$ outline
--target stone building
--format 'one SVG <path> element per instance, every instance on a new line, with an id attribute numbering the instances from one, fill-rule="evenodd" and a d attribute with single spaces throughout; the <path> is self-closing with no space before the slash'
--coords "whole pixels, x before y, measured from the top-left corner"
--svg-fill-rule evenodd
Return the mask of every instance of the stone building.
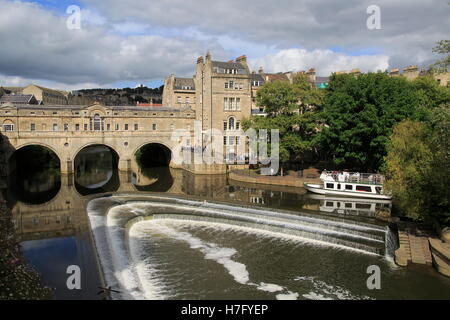
<path id="1" fill-rule="evenodd" d="M 68 97 L 69 93 L 67 92 L 50 89 L 35 85 L 29 85 L 21 90 L 21 94 L 31 94 L 37 99 L 40 104 L 49 105 L 68 105 Z"/>
<path id="2" fill-rule="evenodd" d="M 414 66 L 409 66 L 403 69 L 402 73 L 399 68 L 395 68 L 391 69 L 388 73 L 389 75 L 394 77 L 398 76 L 402 76 L 409 80 L 413 80 L 417 78 L 417 77 L 426 76 L 431 74 L 436 81 L 442 86 L 449 86 L 450 82 L 450 72 L 435 72 L 431 73 L 424 70 L 419 71 L 418 65 L 412 65 Z"/>
<path id="3" fill-rule="evenodd" d="M 195 84 L 193 78 L 177 78 L 172 74 L 171 76 L 166 78 L 164 84 L 164 89 L 162 101 L 162 105 L 167 106 L 182 107 L 180 106 L 191 107 L 195 106 L 196 102 L 196 97 Z"/>
<path id="4" fill-rule="evenodd" d="M 205 57 L 198 57 L 194 78 L 178 78 L 173 75 L 165 79 L 165 84 L 163 96 L 163 105 L 172 107 L 187 106 L 192 106 L 196 113 L 196 120 L 200 122 L 203 130 L 218 129 L 221 133 L 226 154 L 236 154 L 236 146 L 242 145 L 241 122 L 252 114 L 252 109 L 257 109 L 255 97 L 257 88 L 263 85 L 265 81 L 261 75 L 251 73 L 247 64 L 247 59 L 245 55 L 227 62 L 213 60 L 209 52 Z M 204 135 L 203 141 L 208 142 L 212 140 L 211 136 Z"/>

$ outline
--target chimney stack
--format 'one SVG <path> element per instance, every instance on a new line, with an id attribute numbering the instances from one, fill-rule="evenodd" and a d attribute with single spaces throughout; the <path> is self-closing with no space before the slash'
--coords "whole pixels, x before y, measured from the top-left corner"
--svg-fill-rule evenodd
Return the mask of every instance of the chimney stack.
<path id="1" fill-rule="evenodd" d="M 404 71 L 403 74 L 408 80 L 412 80 L 418 77 L 419 76 L 419 72 L 418 67 L 417 65 L 413 66 L 409 66 L 402 71 Z"/>
<path id="2" fill-rule="evenodd" d="M 247 66 L 247 59 L 246 55 L 243 55 L 241 56 L 237 58 L 236 57 L 236 62 L 239 63 L 244 64 L 242 65 Z"/>
<path id="3" fill-rule="evenodd" d="M 316 73 L 315 68 L 311 68 L 306 72 L 306 76 L 307 76 L 309 81 L 314 83 L 316 80 Z"/>
<path id="4" fill-rule="evenodd" d="M 260 67 L 258 71 L 259 75 L 260 74 L 264 73 L 263 67 Z"/>
<path id="5" fill-rule="evenodd" d="M 393 68 L 389 73 L 390 76 L 399 76 L 399 69 L 397 68 Z"/>

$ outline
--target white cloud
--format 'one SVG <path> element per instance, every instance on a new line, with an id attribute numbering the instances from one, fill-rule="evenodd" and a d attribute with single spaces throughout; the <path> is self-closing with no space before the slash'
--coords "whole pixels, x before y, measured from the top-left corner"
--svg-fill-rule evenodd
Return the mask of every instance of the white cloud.
<path id="1" fill-rule="evenodd" d="M 260 0 L 250 4 L 246 1 L 238 0 L 217 1 L 201 0 L 152 0 L 150 5 L 144 0 L 112 0 L 108 1 L 98 0 L 85 0 L 86 3 L 96 8 L 116 23 L 128 19 L 138 22 L 144 22 L 157 28 L 176 29 L 190 28 L 194 27 L 203 35 L 214 37 L 234 39 L 236 43 L 245 43 L 270 47 L 274 46 L 279 49 L 302 48 L 309 50 L 337 48 L 349 53 L 364 51 L 368 48 L 372 48 L 391 57 L 392 66 L 406 66 L 410 64 L 429 64 L 436 56 L 430 51 L 437 41 L 448 38 L 450 28 L 449 7 L 446 0 L 379 0 L 375 3 L 371 0 L 350 0 L 340 1 L 318 0 Z M 381 30 L 367 30 L 366 21 L 369 16 L 366 12 L 367 6 L 377 4 L 381 10 Z"/>
<path id="2" fill-rule="evenodd" d="M 135 82 L 146 82 L 160 80 L 172 73 L 182 76 L 191 76 L 194 72 L 196 58 L 210 49 L 214 59 L 227 60 L 245 53 L 254 69 L 263 66 L 268 71 L 284 71 L 305 69 L 313 66 L 321 76 L 337 70 L 359 68 L 363 71 L 373 71 L 390 67 L 403 67 L 411 64 L 428 65 L 435 57 L 431 51 L 436 41 L 447 38 L 450 27 L 447 3 L 437 0 L 413 0 L 406 2 L 398 0 L 379 0 L 377 4 L 381 7 L 382 30 L 369 31 L 366 27 L 366 7 L 374 1 L 368 0 L 351 0 L 330 2 L 325 0 L 261 0 L 251 4 L 241 0 L 230 0 L 223 2 L 204 0 L 152 0 L 151 4 L 143 0 L 82 0 L 86 7 L 82 12 L 82 30 L 67 30 L 65 20 L 67 16 L 57 16 L 38 5 L 27 2 L 0 0 L 0 82 L 43 81 L 58 87 L 104 86 L 122 81 Z"/>
<path id="3" fill-rule="evenodd" d="M 0 0 L 0 41 L 1 45 L 0 56 L 0 72 L 4 77 L 19 77 L 16 79 L 45 80 L 56 83 L 65 84 L 69 87 L 76 85 L 91 83 L 100 86 L 120 81 L 144 82 L 162 79 L 170 73 L 176 73 L 182 76 L 193 75 L 195 59 L 206 51 L 203 49 L 207 46 L 218 52 L 223 50 L 216 44 L 206 43 L 194 39 L 148 35 L 122 36 L 111 31 L 111 25 L 92 24 L 87 26 L 83 25 L 80 30 L 70 30 L 66 28 L 65 17 L 59 17 L 35 4 Z"/>
<path id="4" fill-rule="evenodd" d="M 389 57 L 383 54 L 373 55 L 369 55 L 351 56 L 329 50 L 318 50 L 308 51 L 304 49 L 288 49 L 281 50 L 274 54 L 269 54 L 263 57 L 255 59 L 251 59 L 249 63 L 253 70 L 257 70 L 259 67 L 263 67 L 266 72 L 281 72 L 289 70 L 306 70 L 312 67 L 316 68 L 317 75 L 327 76 L 336 71 L 349 70 L 355 68 L 360 68 L 362 72 L 385 70 L 389 67 Z"/>

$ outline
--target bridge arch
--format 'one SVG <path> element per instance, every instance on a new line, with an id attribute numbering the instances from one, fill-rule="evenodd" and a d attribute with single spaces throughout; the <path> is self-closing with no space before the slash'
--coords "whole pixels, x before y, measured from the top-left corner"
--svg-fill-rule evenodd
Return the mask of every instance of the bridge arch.
<path id="1" fill-rule="evenodd" d="M 54 148 L 47 144 L 39 142 L 30 142 L 21 145 L 7 153 L 8 178 L 8 182 L 12 197 L 14 200 L 30 205 L 40 205 L 51 201 L 61 192 L 62 178 L 59 172 L 62 164 L 62 158 Z M 34 161 L 30 163 L 30 157 Z M 28 150 L 24 150 L 30 147 L 33 147 Z M 41 152 L 41 148 L 46 150 Z M 34 148 L 39 146 L 39 149 Z M 53 170 L 58 168 L 58 171 Z"/>
<path id="2" fill-rule="evenodd" d="M 81 151 L 86 148 L 94 146 L 103 146 L 107 147 L 114 152 L 114 153 L 117 157 L 117 160 L 121 160 L 119 159 L 122 158 L 120 153 L 117 151 L 115 147 L 107 143 L 103 142 L 91 142 L 89 143 L 82 145 L 84 146 L 79 147 L 73 152 L 73 156 L 72 159 L 75 160 L 75 159 L 80 152 Z"/>
<path id="3" fill-rule="evenodd" d="M 20 145 L 15 148 L 7 156 L 7 161 L 9 161 L 12 155 L 17 152 L 17 151 L 26 147 L 33 146 L 39 146 L 44 147 L 52 151 L 58 158 L 60 162 L 60 167 L 62 163 L 62 156 L 55 147 L 45 143 L 38 141 L 34 141 L 36 142 L 28 142 Z"/>
<path id="4" fill-rule="evenodd" d="M 173 156 L 172 152 L 171 147 L 166 144 L 166 143 L 158 141 L 149 141 L 140 145 L 136 148 L 133 151 L 131 155 L 134 159 L 138 160 L 136 157 L 139 151 L 146 147 L 152 151 L 154 150 L 156 152 L 156 157 L 155 161 L 162 164 L 161 166 L 169 166 L 172 160 Z"/>

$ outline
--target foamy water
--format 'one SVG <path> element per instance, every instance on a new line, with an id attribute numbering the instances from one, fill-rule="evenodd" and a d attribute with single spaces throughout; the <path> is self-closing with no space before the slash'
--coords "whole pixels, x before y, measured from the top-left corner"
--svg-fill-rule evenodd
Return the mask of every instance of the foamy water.
<path id="1" fill-rule="evenodd" d="M 306 292 L 298 292 L 285 283 L 273 283 L 268 279 L 255 281 L 246 264 L 238 258 L 243 253 L 236 247 L 224 246 L 215 241 L 206 241 L 187 230 L 192 226 L 195 230 L 200 227 L 226 234 L 227 230 L 256 238 L 260 241 L 269 240 L 296 246 L 303 243 L 349 250 L 358 252 L 359 249 L 354 249 L 313 239 L 309 239 L 267 230 L 217 222 L 191 220 L 181 219 L 171 219 L 171 215 L 156 215 L 154 219 L 135 222 L 127 231 L 125 225 L 133 218 L 144 216 L 150 211 L 157 213 L 160 208 L 199 215 L 206 214 L 229 218 L 239 218 L 239 212 L 233 213 L 236 208 L 220 205 L 203 204 L 193 201 L 181 200 L 174 204 L 168 203 L 137 202 L 117 205 L 102 213 L 100 208 L 113 199 L 100 198 L 90 202 L 88 208 L 89 215 L 96 245 L 106 282 L 109 286 L 119 289 L 120 294 L 113 294 L 113 298 L 122 299 L 169 299 L 178 295 L 173 284 L 168 285 L 167 279 L 160 276 L 161 262 L 142 244 L 144 239 L 150 242 L 154 236 L 158 239 L 167 239 L 187 245 L 190 250 L 200 252 L 204 260 L 216 263 L 216 273 L 222 271 L 231 277 L 237 285 L 244 285 L 250 290 L 256 290 L 279 300 L 296 299 L 362 299 L 370 297 L 353 295 L 350 291 L 314 278 L 297 276 L 288 281 L 293 284 L 299 281 L 309 282 L 313 289 Z M 286 215 L 268 211 L 269 216 L 276 219 L 271 223 L 280 223 L 285 227 L 290 227 L 291 223 L 279 220 L 288 218 Z M 251 213 L 251 218 L 256 222 L 266 223 L 263 219 Z M 330 226 L 341 223 L 331 221 Z M 302 222 L 296 215 L 294 221 Z M 314 231 L 321 229 L 306 227 Z M 253 209 L 246 209 L 248 214 Z M 356 227 L 361 230 L 367 227 Z M 120 197 L 116 201 L 124 201 Z M 336 231 L 328 230 L 331 234 Z"/>

